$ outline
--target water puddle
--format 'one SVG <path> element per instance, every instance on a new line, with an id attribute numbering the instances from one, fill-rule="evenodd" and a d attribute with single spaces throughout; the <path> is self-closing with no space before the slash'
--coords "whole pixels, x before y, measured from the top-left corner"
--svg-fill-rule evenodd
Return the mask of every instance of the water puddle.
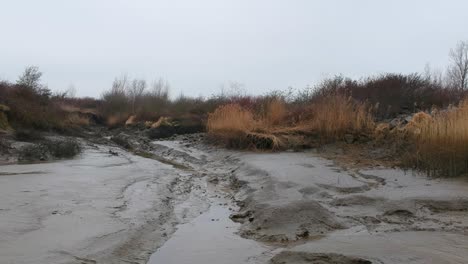
<path id="1" fill-rule="evenodd" d="M 178 229 L 168 241 L 152 255 L 148 263 L 151 264 L 204 264 L 211 263 L 224 264 L 255 263 L 256 257 L 269 250 L 269 248 L 254 241 L 245 239 L 235 234 L 238 229 L 239 224 L 233 222 L 229 219 L 230 211 L 226 208 L 222 206 L 212 206 L 209 211 L 199 216 L 189 223 L 179 226 Z"/>

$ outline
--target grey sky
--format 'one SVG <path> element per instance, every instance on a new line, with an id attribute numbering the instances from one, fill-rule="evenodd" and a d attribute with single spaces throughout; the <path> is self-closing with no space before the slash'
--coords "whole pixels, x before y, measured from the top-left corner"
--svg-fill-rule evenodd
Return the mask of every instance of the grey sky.
<path id="1" fill-rule="evenodd" d="M 394 0 L 390 1 L 366 0 L 172 0 L 163 1 L 141 0 L 0 0 L 0 33 L 0 79 L 15 80 L 26 65 L 38 65 L 44 73 L 44 79 L 53 90 L 64 90 L 73 83 L 79 96 L 99 96 L 103 90 L 109 88 L 114 77 L 126 73 L 133 77 L 152 79 L 162 77 L 168 80 L 173 88 L 171 92 L 176 95 L 182 92 L 187 95 L 209 95 L 219 91 L 221 84 L 231 81 L 243 83 L 248 91 L 255 94 L 289 87 L 302 88 L 328 75 L 338 73 L 354 77 L 383 72 L 409 72 L 422 71 L 426 62 L 437 67 L 444 67 L 447 63 L 449 50 L 459 40 L 468 39 L 468 0 Z"/>

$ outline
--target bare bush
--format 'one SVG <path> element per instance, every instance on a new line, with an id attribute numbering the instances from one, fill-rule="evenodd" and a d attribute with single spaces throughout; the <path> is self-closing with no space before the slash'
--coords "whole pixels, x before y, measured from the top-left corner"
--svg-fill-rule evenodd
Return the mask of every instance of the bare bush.
<path id="1" fill-rule="evenodd" d="M 152 119 L 156 119 L 160 117 L 167 108 L 169 101 L 169 84 L 162 79 L 154 82 L 149 89 L 148 89 L 146 80 L 138 79 L 130 80 L 127 75 L 124 75 L 114 80 L 112 87 L 109 91 L 104 92 L 102 96 L 102 103 L 100 107 L 101 113 L 108 119 L 108 123 L 114 123 L 119 119 L 118 123 L 132 115 L 136 115 L 138 120 L 147 118 Z"/>
<path id="2" fill-rule="evenodd" d="M 127 88 L 126 86 L 126 91 L 131 102 L 132 108 L 132 113 L 135 114 L 136 112 L 135 107 L 136 105 L 143 95 L 145 91 L 146 87 L 146 81 L 144 80 L 134 79 L 131 84 Z"/>
<path id="3" fill-rule="evenodd" d="M 454 87 L 454 88 L 462 90 L 468 90 L 468 41 L 460 41 L 455 48 L 450 50 L 449 56 L 451 64 L 448 68 L 448 74 L 449 80 Z"/>

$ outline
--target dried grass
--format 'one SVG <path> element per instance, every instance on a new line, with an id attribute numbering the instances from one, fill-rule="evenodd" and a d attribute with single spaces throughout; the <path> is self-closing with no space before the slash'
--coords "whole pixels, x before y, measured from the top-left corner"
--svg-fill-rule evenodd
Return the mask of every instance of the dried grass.
<path id="1" fill-rule="evenodd" d="M 87 117 L 82 116 L 76 113 L 74 113 L 68 115 L 66 124 L 68 125 L 75 126 L 89 126 L 90 124 L 90 119 Z"/>
<path id="2" fill-rule="evenodd" d="M 408 160 L 410 164 L 432 176 L 457 176 L 468 173 L 468 100 L 460 103 L 458 107 L 451 110 L 436 113 L 432 118 L 422 114 L 415 116 L 414 121 L 410 122 L 411 126 L 417 126 L 412 135 L 416 149 L 414 153 L 410 153 Z"/>
<path id="3" fill-rule="evenodd" d="M 273 99 L 267 103 L 266 110 L 264 116 L 261 120 L 262 126 L 267 127 L 271 127 L 281 125 L 284 121 L 284 120 L 287 115 L 287 111 L 286 106 L 284 101 L 276 99 Z"/>
<path id="4" fill-rule="evenodd" d="M 220 135 L 236 133 L 253 131 L 256 127 L 258 123 L 254 118 L 253 113 L 249 110 L 245 109 L 237 104 L 227 104 L 216 109 L 213 113 L 209 114 L 207 125 L 208 132 L 214 134 Z"/>
<path id="5" fill-rule="evenodd" d="M 127 115 L 123 114 L 114 114 L 116 115 L 111 115 L 108 117 L 107 118 L 106 123 L 109 127 L 113 128 L 114 127 L 120 126 L 124 124 L 126 124 L 125 123 L 127 119 Z"/>
<path id="6" fill-rule="evenodd" d="M 160 117 L 157 122 L 152 123 L 150 127 L 153 128 L 157 128 L 163 125 L 170 125 L 170 118 L 166 117 Z"/>
<path id="7" fill-rule="evenodd" d="M 309 114 L 298 124 L 299 130 L 310 132 L 318 133 L 322 139 L 326 140 L 335 139 L 341 139 L 346 133 L 360 133 L 372 131 L 375 125 L 371 111 L 367 104 L 354 101 L 352 98 L 340 95 L 326 97 L 314 103 L 308 110 Z"/>
<path id="8" fill-rule="evenodd" d="M 130 126 L 136 124 L 136 122 L 137 116 L 135 115 L 131 115 L 125 122 L 125 126 Z"/>
<path id="9" fill-rule="evenodd" d="M 331 97 L 327 97 L 303 109 L 300 118 L 291 117 L 284 101 L 275 99 L 268 102 L 263 113 L 255 115 L 252 110 L 244 108 L 237 104 L 230 104 L 222 106 L 209 115 L 207 126 L 208 132 L 212 135 L 225 140 L 230 147 L 251 148 L 278 149 L 286 147 L 304 146 L 309 140 L 297 135 L 314 135 L 321 143 L 332 139 L 339 140 L 347 133 L 362 133 L 367 130 L 371 131 L 374 126 L 372 115 L 369 108 L 365 104 L 357 102 L 347 97 L 338 95 Z M 289 121 L 299 119 L 298 123 Z"/>

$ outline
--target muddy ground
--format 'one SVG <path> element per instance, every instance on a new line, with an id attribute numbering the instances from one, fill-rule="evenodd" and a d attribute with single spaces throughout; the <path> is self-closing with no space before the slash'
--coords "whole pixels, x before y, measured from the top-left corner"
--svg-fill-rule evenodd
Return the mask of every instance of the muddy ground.
<path id="1" fill-rule="evenodd" d="M 152 141 L 141 136 L 127 132 L 118 134 L 105 134 L 80 140 L 83 151 L 77 158 L 28 164 L 16 164 L 14 157 L 3 157 L 9 164 L 0 166 L 0 263 L 149 263 L 153 264 L 190 263 L 332 263 L 341 264 L 364 263 L 468 263 L 468 183 L 461 179 L 431 179 L 409 172 L 381 167 L 345 169 L 324 158 L 316 151 L 269 153 L 252 153 L 226 150 L 212 146 L 203 134 L 176 137 L 170 140 Z"/>

